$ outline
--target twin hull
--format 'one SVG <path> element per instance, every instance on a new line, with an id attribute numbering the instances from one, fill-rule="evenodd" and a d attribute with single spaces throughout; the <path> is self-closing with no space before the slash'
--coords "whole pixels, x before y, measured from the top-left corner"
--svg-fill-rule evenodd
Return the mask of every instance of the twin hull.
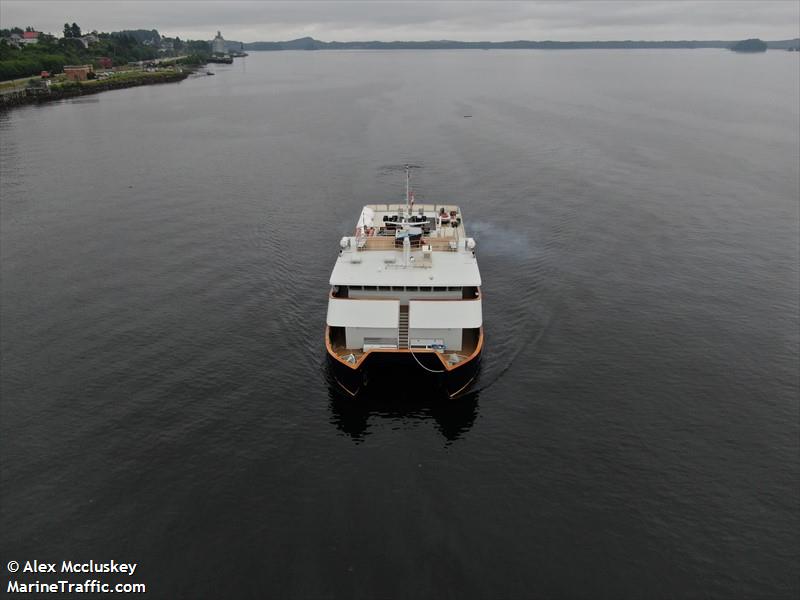
<path id="1" fill-rule="evenodd" d="M 476 347 L 466 360 L 454 365 L 448 363 L 446 353 L 428 349 L 395 349 L 369 350 L 353 363 L 342 357 L 333 349 L 331 327 L 326 327 L 325 337 L 331 375 L 337 384 L 351 397 L 394 391 L 404 383 L 410 384 L 409 394 L 418 399 L 422 397 L 436 397 L 455 398 L 466 394 L 478 375 L 483 341 L 483 329 L 479 327 Z"/>
<path id="2" fill-rule="evenodd" d="M 483 343 L 481 280 L 474 249 L 475 240 L 466 236 L 460 208 L 455 205 L 414 205 L 410 201 L 405 205 L 368 205 L 363 208 L 353 236 L 343 237 L 340 242 L 340 251 L 330 278 L 331 289 L 327 314 L 326 345 L 335 379 L 349 395 L 386 386 L 442 392 L 449 397 L 463 396 L 476 376 Z"/>

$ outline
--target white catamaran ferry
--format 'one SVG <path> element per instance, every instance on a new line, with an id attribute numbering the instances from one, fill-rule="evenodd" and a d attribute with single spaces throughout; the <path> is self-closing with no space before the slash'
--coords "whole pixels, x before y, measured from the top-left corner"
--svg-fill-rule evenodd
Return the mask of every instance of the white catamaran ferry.
<path id="1" fill-rule="evenodd" d="M 463 395 L 476 377 L 483 344 L 481 280 L 475 253 L 475 240 L 467 236 L 460 207 L 450 204 L 415 204 L 406 166 L 406 204 L 364 205 L 353 235 L 341 238 L 339 255 L 331 275 L 325 340 L 334 378 L 347 393 L 354 396 L 374 382 L 380 374 L 398 368 L 412 371 L 411 376 L 418 382 L 433 380 L 433 387 L 451 397 Z"/>

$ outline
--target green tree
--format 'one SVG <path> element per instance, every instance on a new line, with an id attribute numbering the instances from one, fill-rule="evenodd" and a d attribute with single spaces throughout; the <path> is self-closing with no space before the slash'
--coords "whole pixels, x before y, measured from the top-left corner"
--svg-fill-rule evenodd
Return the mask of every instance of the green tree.
<path id="1" fill-rule="evenodd" d="M 76 38 L 80 38 L 82 34 L 80 28 L 74 21 L 71 26 L 72 36 L 72 37 Z"/>
<path id="2" fill-rule="evenodd" d="M 63 29 L 63 37 L 66 38 L 71 38 L 72 36 L 72 29 L 69 23 L 65 23 Z"/>
<path id="3" fill-rule="evenodd" d="M 187 48 L 191 53 L 198 54 L 210 54 L 211 48 L 210 43 L 205 41 L 197 40 L 192 40 L 187 42 Z"/>

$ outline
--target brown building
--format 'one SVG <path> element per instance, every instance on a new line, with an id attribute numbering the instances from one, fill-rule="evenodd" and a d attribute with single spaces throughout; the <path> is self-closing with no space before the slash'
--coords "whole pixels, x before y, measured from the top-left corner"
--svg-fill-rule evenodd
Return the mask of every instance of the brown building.
<path id="1" fill-rule="evenodd" d="M 93 72 L 91 65 L 64 65 L 64 73 L 68 80 L 77 81 L 83 81 L 88 79 L 89 73 Z"/>

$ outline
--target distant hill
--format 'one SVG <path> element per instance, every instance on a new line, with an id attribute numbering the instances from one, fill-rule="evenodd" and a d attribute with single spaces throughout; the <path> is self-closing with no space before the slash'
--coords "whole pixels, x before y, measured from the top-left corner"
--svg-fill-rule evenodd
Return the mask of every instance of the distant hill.
<path id="1" fill-rule="evenodd" d="M 239 41 L 229 40 L 225 40 L 225 52 L 236 52 L 242 50 L 243 46 L 243 42 Z"/>
<path id="2" fill-rule="evenodd" d="M 789 39 L 791 40 L 769 41 L 766 42 L 768 49 L 781 49 L 786 50 L 790 48 L 797 48 L 800 44 L 800 38 Z"/>
<path id="3" fill-rule="evenodd" d="M 390 42 L 374 41 L 340 42 L 325 42 L 309 37 L 303 37 L 296 40 L 272 42 L 252 42 L 244 44 L 245 50 L 262 51 L 295 50 L 378 49 L 501 49 L 638 49 L 661 48 L 687 49 L 702 48 L 731 48 L 738 41 L 722 40 L 700 41 L 685 40 L 681 41 L 591 41 L 587 42 L 535 41 L 520 40 L 516 41 L 496 42 L 483 41 L 477 42 L 469 42 L 446 40 L 416 41 L 394 41 Z M 786 49 L 797 45 L 800 40 L 781 40 L 766 43 L 769 48 Z"/>
<path id="4" fill-rule="evenodd" d="M 738 52 L 767 52 L 767 44 L 762 40 L 753 38 L 737 42 L 731 46 L 731 50 Z"/>

